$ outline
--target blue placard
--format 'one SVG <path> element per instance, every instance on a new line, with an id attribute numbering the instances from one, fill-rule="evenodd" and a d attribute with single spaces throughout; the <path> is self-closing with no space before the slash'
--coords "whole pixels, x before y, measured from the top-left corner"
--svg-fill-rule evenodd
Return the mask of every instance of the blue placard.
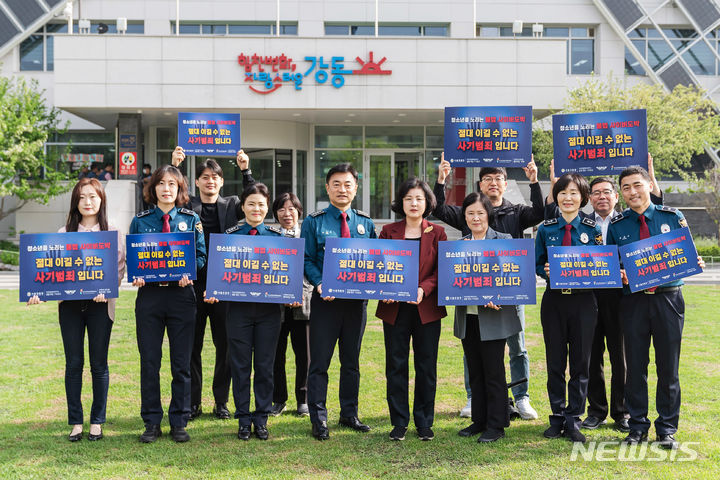
<path id="1" fill-rule="evenodd" d="M 210 239 L 206 291 L 206 296 L 229 301 L 271 303 L 287 303 L 302 302 L 304 258 L 304 239 L 298 238 L 240 235 L 211 234 Z"/>
<path id="2" fill-rule="evenodd" d="M 536 281 L 534 251 L 534 243 L 532 239 L 499 239 L 497 240 L 464 240 L 439 242 L 438 267 L 438 297 L 440 305 L 485 305 L 491 302 L 497 305 L 534 304 L 536 300 Z"/>
<path id="3" fill-rule="evenodd" d="M 563 289 L 622 288 L 622 284 L 617 246 L 613 245 L 575 246 L 560 247 L 552 246 L 548 247 L 548 260 L 550 272 L 550 289 Z"/>
<path id="4" fill-rule="evenodd" d="M 642 290 L 662 285 L 678 279 L 698 274 L 702 272 L 697 260 L 697 252 L 689 228 L 685 227 L 662 234 L 627 244 L 619 247 L 620 256 L 627 275 L 630 289 L 633 293 Z"/>
<path id="5" fill-rule="evenodd" d="M 495 106 L 473 107 L 445 107 L 444 148 L 445 159 L 455 167 L 524 167 L 531 161 L 532 121 L 532 106 Z"/>
<path id="6" fill-rule="evenodd" d="M 648 163 L 647 116 L 645 109 L 633 110 L 553 115 L 554 174 L 558 177 L 565 173 L 576 172 L 587 176 L 608 175 L 617 175 L 629 166 L 640 166 L 647 169 Z"/>
<path id="7" fill-rule="evenodd" d="M 390 299 L 398 301 L 416 301 L 418 293 L 419 242 L 406 240 L 335 238 L 326 238 L 322 283 L 323 296 L 354 299 Z"/>
<path id="8" fill-rule="evenodd" d="M 240 124 L 240 114 L 208 113 L 199 113 L 179 112 L 178 117 L 178 145 L 183 148 L 186 155 L 236 156 L 237 151 L 241 149 Z"/>
<path id="9" fill-rule="evenodd" d="M 126 236 L 127 253 L 126 257 L 128 277 L 128 281 L 132 282 L 136 278 L 141 278 L 148 282 L 157 282 L 178 281 L 185 275 L 193 281 L 196 277 L 196 255 L 195 238 L 193 232 L 179 232 L 175 233 L 154 233 L 132 234 Z"/>
<path id="10" fill-rule="evenodd" d="M 58 233 L 20 234 L 20 301 L 25 302 L 35 294 L 43 301 L 52 300 L 74 300 L 91 299 L 102 293 L 107 298 L 118 298 L 118 231 L 101 231 L 99 232 L 78 232 Z"/>

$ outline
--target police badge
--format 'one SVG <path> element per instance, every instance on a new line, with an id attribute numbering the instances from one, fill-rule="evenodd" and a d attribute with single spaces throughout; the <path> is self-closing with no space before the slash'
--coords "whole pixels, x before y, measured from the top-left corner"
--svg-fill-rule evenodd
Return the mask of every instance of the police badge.
<path id="1" fill-rule="evenodd" d="M 580 236 L 580 241 L 583 243 L 588 243 L 589 239 L 587 233 L 583 232 Z"/>

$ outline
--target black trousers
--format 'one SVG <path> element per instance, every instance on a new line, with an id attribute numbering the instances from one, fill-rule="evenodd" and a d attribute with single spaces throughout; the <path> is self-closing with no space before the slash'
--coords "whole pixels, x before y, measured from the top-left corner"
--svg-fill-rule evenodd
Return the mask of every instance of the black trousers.
<path id="1" fill-rule="evenodd" d="M 655 361 L 657 373 L 656 407 L 659 417 L 654 421 L 657 435 L 675 434 L 678 428 L 681 397 L 678 369 L 685 308 L 683 293 L 679 290 L 668 292 L 660 292 L 650 295 L 640 292 L 622 297 L 620 309 L 626 348 L 627 370 L 627 379 L 625 389 L 625 400 L 630 416 L 630 429 L 647 432 L 650 426 L 648 415 L 648 390 L 647 381 L 650 343 L 651 339 L 655 350 Z"/>
<path id="2" fill-rule="evenodd" d="M 509 425 L 508 396 L 504 359 L 506 339 L 482 340 L 479 329 L 478 315 L 466 315 L 466 334 L 462 342 L 464 352 L 467 362 L 472 394 L 471 400 L 472 414 L 472 422 L 484 428 L 490 428 L 501 430 Z"/>
<path id="3" fill-rule="evenodd" d="M 338 345 L 340 365 L 339 391 L 340 413 L 341 417 L 358 416 L 358 401 L 360 376 L 359 365 L 359 355 L 366 322 L 366 314 L 367 300 L 338 299 L 328 302 L 324 300 L 314 291 L 311 302 L 310 327 L 310 362 L 308 380 L 308 406 L 312 423 L 327 421 L 327 410 L 326 406 L 328 378 L 328 371 L 336 345 Z"/>
<path id="4" fill-rule="evenodd" d="M 238 420 L 240 426 L 248 426 L 252 424 L 263 426 L 267 424 L 267 419 L 272 405 L 273 383 L 273 365 L 282 316 L 282 305 L 272 304 L 255 304 L 230 302 L 226 325 L 232 376 L 233 395 L 236 409 L 235 416 Z M 250 412 L 250 396 L 251 374 L 254 369 L 253 390 L 255 401 L 255 412 Z"/>
<path id="5" fill-rule="evenodd" d="M 595 295 L 592 290 L 569 295 L 562 294 L 560 290 L 546 289 L 541 302 L 541 320 L 546 351 L 546 361 L 548 377 L 547 387 L 551 410 L 550 425 L 564 425 L 564 429 L 580 429 L 580 416 L 585 410 L 585 403 L 587 395 L 589 363 L 593 338 L 597 317 L 597 307 Z M 569 358 L 570 379 L 566 384 L 565 373 Z"/>
<path id="6" fill-rule="evenodd" d="M 193 348 L 191 358 L 191 405 L 202 405 L 202 360 L 201 355 L 204 341 L 207 319 L 209 318 L 212 338 L 215 349 L 215 362 L 212 388 L 215 404 L 226 404 L 228 401 L 231 378 L 228 350 L 228 344 L 226 330 L 227 302 L 211 304 L 202 301 L 198 302 L 195 323 Z M 204 288 L 199 291 L 196 287 L 196 298 L 202 298 Z"/>
<path id="7" fill-rule="evenodd" d="M 597 289 L 595 293 L 598 309 L 598 315 L 590 357 L 588 391 L 587 397 L 588 403 L 587 414 L 603 420 L 609 415 L 617 422 L 625 418 L 628 414 L 624 401 L 624 393 L 626 373 L 625 352 L 619 311 L 622 294 L 622 289 Z M 610 361 L 612 374 L 610 388 L 610 403 L 608 404 L 606 392 L 604 370 L 604 357 L 606 341 Z"/>
<path id="8" fill-rule="evenodd" d="M 67 301 L 59 302 L 59 321 L 65 355 L 65 386 L 68 410 L 68 425 L 83 424 L 83 409 L 81 400 L 84 359 L 84 341 L 86 329 L 88 336 L 88 346 L 93 398 L 90 414 L 90 424 L 103 424 L 106 420 L 106 408 L 109 383 L 108 354 L 109 341 L 113 323 L 108 316 L 108 304 L 86 300 Z"/>
<path id="9" fill-rule="evenodd" d="M 160 424 L 163 416 L 163 409 L 161 403 L 160 374 L 163 340 L 166 328 L 169 342 L 171 371 L 172 375 L 171 390 L 171 400 L 168 413 L 171 426 L 186 426 L 190 413 L 190 359 L 192 347 L 196 308 L 195 294 L 192 286 L 183 287 L 175 286 L 161 287 L 151 284 L 139 288 L 135 307 L 137 340 L 141 365 L 141 417 L 146 424 Z"/>
<path id="10" fill-rule="evenodd" d="M 286 371 L 286 362 L 287 340 L 290 335 L 292 348 L 295 356 L 295 397 L 297 406 L 307 403 L 307 381 L 310 355 L 309 348 L 309 321 L 293 319 L 293 308 L 284 307 L 284 317 L 280 331 L 275 355 L 273 376 L 274 380 L 273 403 L 285 403 L 288 399 L 288 395 Z"/>
<path id="11" fill-rule="evenodd" d="M 409 392 L 409 356 L 411 339 L 414 357 L 415 379 L 413 414 L 415 427 L 432 427 L 434 419 L 434 411 L 437 377 L 437 366 L 438 348 L 442 322 L 436 321 L 422 325 L 417 306 L 401 302 L 394 326 L 383 321 L 383 327 L 386 355 L 387 398 L 392 426 L 408 427 L 410 417 L 408 396 Z"/>

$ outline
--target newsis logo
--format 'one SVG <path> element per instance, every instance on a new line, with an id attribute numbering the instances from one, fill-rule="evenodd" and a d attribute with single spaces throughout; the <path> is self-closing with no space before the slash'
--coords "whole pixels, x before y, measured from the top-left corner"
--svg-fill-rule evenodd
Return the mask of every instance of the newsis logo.
<path id="1" fill-rule="evenodd" d="M 661 462 L 665 461 L 676 462 L 685 462 L 697 460 L 698 453 L 695 447 L 701 442 L 679 442 L 677 448 L 665 449 L 657 442 L 647 442 L 631 445 L 621 441 L 589 441 L 585 444 L 573 443 L 573 448 L 570 457 L 570 461 L 592 461 L 607 462 L 611 461 L 630 462 L 638 462 L 642 461 L 653 462 Z"/>

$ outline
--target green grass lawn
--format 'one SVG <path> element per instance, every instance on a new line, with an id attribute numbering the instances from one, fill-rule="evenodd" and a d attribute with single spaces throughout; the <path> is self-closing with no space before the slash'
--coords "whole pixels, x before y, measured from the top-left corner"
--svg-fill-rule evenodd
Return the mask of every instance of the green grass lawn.
<path id="1" fill-rule="evenodd" d="M 167 419 L 163 422 L 164 436 L 155 444 L 143 445 L 137 441 L 143 426 L 140 418 L 139 359 L 135 339 L 134 292 L 122 292 L 110 345 L 110 388 L 105 439 L 99 442 L 68 443 L 67 413 L 64 392 L 64 359 L 55 302 L 29 308 L 17 301 L 17 291 L 0 291 L 0 467 L 0 478 L 369 478 L 466 478 L 470 477 L 521 478 L 602 478 L 623 475 L 627 478 L 720 478 L 720 345 L 717 320 L 720 309 L 720 286 L 685 286 L 687 308 L 681 362 L 682 406 L 678 441 L 699 443 L 691 447 L 698 453 L 695 461 L 570 461 L 572 445 L 563 439 L 549 440 L 542 437 L 548 414 L 544 352 L 539 319 L 539 306 L 528 307 L 526 339 L 531 361 L 530 397 L 541 418 L 535 421 L 514 421 L 502 441 L 487 446 L 457 436 L 457 431 L 469 424 L 457 414 L 465 403 L 461 343 L 452 336 L 452 314 L 443 321 L 439 363 L 434 442 L 420 442 L 411 426 L 405 442 L 390 442 L 387 437 L 391 428 L 385 397 L 384 356 L 381 321 L 374 317 L 374 301 L 369 308 L 369 318 L 361 355 L 360 418 L 373 427 L 369 434 L 359 434 L 336 426 L 339 409 L 337 398 L 338 366 L 336 360 L 330 370 L 329 408 L 331 439 L 320 444 L 310 437 L 310 420 L 287 413 L 269 420 L 270 440 L 242 442 L 236 439 L 237 422 L 216 420 L 208 413 L 188 425 L 192 440 L 186 444 L 175 444 L 169 439 Z M 169 402 L 170 371 L 166 344 L 161 380 L 166 408 Z M 621 440 L 623 435 L 607 427 L 588 433 L 589 440 Z M 206 334 L 204 377 L 210 380 L 215 349 Z M 83 400 L 87 416 L 91 405 L 89 366 L 86 357 Z M 650 364 L 650 413 L 654 421 L 655 368 Z M 204 410 L 210 412 L 213 404 L 209 381 L 204 384 Z M 294 360 L 288 351 L 288 371 L 291 383 Z"/>

